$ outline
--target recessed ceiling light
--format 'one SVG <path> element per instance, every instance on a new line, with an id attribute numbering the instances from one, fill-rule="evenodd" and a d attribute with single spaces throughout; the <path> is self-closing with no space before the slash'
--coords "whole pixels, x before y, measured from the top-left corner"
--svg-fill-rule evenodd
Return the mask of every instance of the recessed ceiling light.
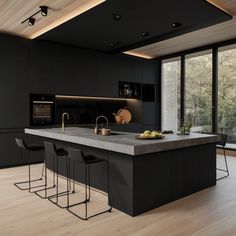
<path id="1" fill-rule="evenodd" d="M 113 47 L 121 45 L 123 43 L 120 41 L 116 41 L 118 42 L 110 42 L 109 45 L 111 47 Z"/>
<path id="2" fill-rule="evenodd" d="M 176 23 L 172 23 L 172 28 L 176 28 L 182 26 L 182 24 L 178 22 L 174 22 Z"/>
<path id="3" fill-rule="evenodd" d="M 32 17 L 28 19 L 28 25 L 33 26 L 35 23 L 35 18 L 32 18 Z"/>
<path id="4" fill-rule="evenodd" d="M 113 14 L 113 19 L 115 20 L 119 20 L 123 17 L 119 14 Z"/>
<path id="5" fill-rule="evenodd" d="M 143 33 L 142 31 L 142 36 L 145 37 L 149 36 L 149 32 L 145 31 Z"/>

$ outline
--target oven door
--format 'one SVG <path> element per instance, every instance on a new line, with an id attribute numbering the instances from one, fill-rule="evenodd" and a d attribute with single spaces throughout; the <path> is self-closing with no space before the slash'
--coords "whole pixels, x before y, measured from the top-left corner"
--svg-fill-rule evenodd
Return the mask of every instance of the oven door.
<path id="1" fill-rule="evenodd" d="M 46 125 L 54 124 L 54 101 L 32 101 L 31 107 L 32 105 L 31 114 L 31 125 L 41 125 L 48 124 Z"/>

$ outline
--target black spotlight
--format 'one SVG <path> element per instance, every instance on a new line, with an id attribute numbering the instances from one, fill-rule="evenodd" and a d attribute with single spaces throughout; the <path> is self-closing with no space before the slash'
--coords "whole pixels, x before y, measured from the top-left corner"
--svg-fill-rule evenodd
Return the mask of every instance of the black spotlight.
<path id="1" fill-rule="evenodd" d="M 116 44 L 112 42 L 110 43 L 109 44 L 110 47 L 114 47 L 115 45 Z"/>
<path id="2" fill-rule="evenodd" d="M 113 14 L 113 19 L 118 21 L 119 20 L 123 17 L 119 14 Z"/>
<path id="3" fill-rule="evenodd" d="M 172 23 L 172 28 L 177 28 L 181 26 L 182 24 L 178 22 L 174 22 L 176 23 Z"/>
<path id="4" fill-rule="evenodd" d="M 43 16 L 47 16 L 48 12 L 48 7 L 46 6 L 40 6 L 41 12 L 42 17 Z"/>
<path id="5" fill-rule="evenodd" d="M 142 36 L 145 37 L 149 36 L 149 32 L 145 31 L 143 33 L 142 31 Z"/>
<path id="6" fill-rule="evenodd" d="M 33 26 L 35 23 L 35 18 L 30 17 L 28 20 L 28 25 Z"/>

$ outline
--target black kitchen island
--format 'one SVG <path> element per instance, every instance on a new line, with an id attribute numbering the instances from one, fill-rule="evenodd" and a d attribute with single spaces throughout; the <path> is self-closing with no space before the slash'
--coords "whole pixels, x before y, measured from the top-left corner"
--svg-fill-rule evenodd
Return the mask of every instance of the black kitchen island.
<path id="1" fill-rule="evenodd" d="M 110 204 L 114 207 L 132 216 L 135 216 L 153 209 L 167 203 L 212 186 L 216 185 L 216 143 L 220 138 L 214 135 L 198 134 L 191 134 L 187 136 L 183 136 L 172 134 L 168 134 L 161 140 L 137 140 L 134 133 L 117 132 L 111 136 L 105 136 L 95 135 L 92 129 L 74 127 L 66 128 L 63 134 L 59 128 L 45 129 L 25 129 L 25 133 L 29 135 L 39 136 L 44 140 L 50 140 L 61 146 L 78 148 L 84 151 L 85 154 L 92 154 L 101 158 L 109 161 L 110 174 L 109 178 L 110 190 Z M 91 179 L 91 185 L 95 188 L 106 191 L 107 175 L 105 164 L 93 167 Z M 83 168 L 79 165 L 76 169 L 76 180 L 83 183 Z M 60 164 L 60 174 L 65 175 L 65 164 L 62 160 Z"/>

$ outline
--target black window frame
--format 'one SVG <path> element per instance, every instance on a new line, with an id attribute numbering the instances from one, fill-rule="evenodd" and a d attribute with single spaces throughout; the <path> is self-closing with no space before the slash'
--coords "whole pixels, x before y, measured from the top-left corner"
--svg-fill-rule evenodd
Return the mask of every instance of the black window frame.
<path id="1" fill-rule="evenodd" d="M 181 64 L 180 67 L 180 80 L 181 86 L 180 91 L 181 95 L 180 102 L 180 110 L 181 108 L 180 121 L 184 123 L 185 111 L 185 75 L 186 55 L 196 53 L 209 50 L 212 50 L 212 132 L 217 132 L 218 128 L 218 56 L 219 48 L 236 44 L 236 39 L 232 39 L 230 40 L 229 40 L 205 46 L 179 52 L 155 58 L 155 59 L 159 61 L 160 65 L 159 64 L 160 72 L 160 82 L 162 79 L 162 62 L 165 60 L 173 58 L 180 57 Z M 161 117 L 162 109 L 160 105 L 159 114 L 160 114 L 159 118 L 161 121 Z M 162 101 L 159 103 L 162 104 Z M 163 92 L 162 90 L 161 93 Z M 162 97 L 161 95 L 160 98 Z"/>

